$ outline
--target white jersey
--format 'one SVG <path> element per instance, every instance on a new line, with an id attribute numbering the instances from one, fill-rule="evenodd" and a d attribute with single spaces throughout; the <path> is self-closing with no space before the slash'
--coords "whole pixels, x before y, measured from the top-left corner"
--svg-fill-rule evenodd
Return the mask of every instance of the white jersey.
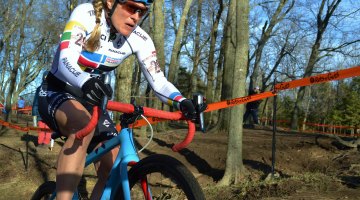
<path id="1" fill-rule="evenodd" d="M 81 88 L 86 81 L 91 78 L 91 74 L 97 74 L 114 70 L 119 64 L 131 54 L 135 54 L 140 64 L 142 72 L 159 98 L 164 102 L 178 108 L 178 102 L 184 99 L 180 92 L 165 77 L 157 61 L 156 51 L 152 40 L 146 32 L 138 26 L 134 30 L 128 37 L 122 35 L 117 33 L 115 38 L 110 38 L 110 27 L 107 22 L 103 11 L 101 19 L 101 37 L 100 48 L 94 52 L 89 52 L 83 49 L 84 43 L 89 37 L 95 26 L 95 15 L 93 7 L 91 3 L 86 3 L 80 5 L 73 11 L 61 37 L 61 41 L 54 60 L 51 71 L 57 78 L 75 87 Z"/>

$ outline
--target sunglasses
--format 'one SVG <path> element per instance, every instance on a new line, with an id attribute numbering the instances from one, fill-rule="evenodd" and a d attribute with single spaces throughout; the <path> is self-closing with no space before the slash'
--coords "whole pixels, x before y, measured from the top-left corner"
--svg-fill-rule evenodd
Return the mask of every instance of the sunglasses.
<path id="1" fill-rule="evenodd" d="M 133 15 L 137 13 L 139 13 L 140 18 L 141 17 L 145 16 L 148 12 L 149 11 L 148 7 L 141 7 L 136 3 L 132 1 L 122 1 L 120 0 L 119 2 L 124 10 L 126 10 L 129 14 Z"/>

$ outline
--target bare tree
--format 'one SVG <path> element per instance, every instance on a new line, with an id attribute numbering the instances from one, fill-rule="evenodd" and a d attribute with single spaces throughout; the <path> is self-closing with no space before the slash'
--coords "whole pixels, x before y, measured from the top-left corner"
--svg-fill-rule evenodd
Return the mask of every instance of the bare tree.
<path id="1" fill-rule="evenodd" d="M 262 28 L 261 36 L 258 41 L 256 45 L 254 53 L 250 56 L 249 62 L 253 59 L 255 58 L 254 63 L 250 77 L 249 91 L 251 90 L 250 89 L 255 87 L 255 85 L 259 85 L 259 80 L 258 82 L 259 76 L 260 64 L 262 59 L 263 51 L 265 46 L 271 37 L 275 35 L 275 29 L 274 31 L 275 26 L 281 22 L 291 10 L 293 8 L 295 1 L 293 0 L 290 2 L 288 6 L 287 5 L 289 1 L 287 0 L 279 0 L 278 3 L 277 7 L 274 12 L 270 17 L 270 22 L 266 21 Z M 271 6 L 269 7 L 264 7 L 271 10 L 268 12 L 272 12 Z M 264 4 L 268 3 L 271 5 L 275 4 L 270 2 L 265 2 Z M 263 6 L 265 5 L 260 5 Z"/>
<path id="2" fill-rule="evenodd" d="M 323 39 L 323 36 L 329 24 L 331 18 L 342 0 L 322 0 L 317 14 L 317 28 L 316 37 L 314 42 L 311 48 L 311 51 L 307 66 L 306 66 L 303 78 L 311 76 L 314 72 L 316 64 L 321 59 L 320 54 L 320 46 Z M 299 113 L 301 108 L 299 106 L 302 102 L 304 98 L 305 92 L 305 87 L 300 87 L 297 94 L 292 116 L 291 121 L 291 129 L 297 129 L 298 125 L 298 121 Z"/>
<path id="3" fill-rule="evenodd" d="M 249 40 L 249 24 L 248 20 L 249 16 L 249 0 L 231 0 L 235 2 L 236 14 L 236 29 L 230 31 L 236 35 L 236 39 L 234 42 L 236 51 L 234 57 L 236 58 L 234 67 L 233 68 L 233 75 L 232 82 L 234 86 L 231 92 L 233 97 L 245 96 L 245 89 L 246 65 L 248 62 Z M 230 120 L 228 132 L 229 137 L 228 140 L 228 146 L 226 164 L 225 173 L 219 184 L 224 185 L 236 184 L 244 181 L 244 179 L 246 172 L 243 162 L 242 151 L 242 143 L 243 133 L 242 120 L 243 106 L 234 106 L 230 112 Z"/>
<path id="4" fill-rule="evenodd" d="M 224 53 L 223 74 L 221 94 L 221 97 L 223 100 L 232 98 L 233 76 L 233 70 L 235 65 L 236 43 L 236 28 L 237 30 L 236 23 L 236 0 L 231 0 L 230 2 L 225 26 L 224 27 L 225 31 L 224 32 Z M 222 130 L 228 131 L 229 124 L 230 120 L 230 109 L 225 109 L 220 111 L 220 115 L 219 119 L 220 119 L 217 125 L 217 129 Z"/>
<path id="5" fill-rule="evenodd" d="M 221 17 L 222 13 L 223 13 L 224 5 L 223 0 L 218 0 L 219 8 L 217 11 L 211 30 L 210 35 L 210 41 L 209 54 L 208 63 L 207 84 L 207 89 L 205 94 L 208 103 L 212 103 L 215 102 L 215 80 L 215 63 L 216 42 L 218 35 L 218 30 Z M 217 115 L 213 112 L 206 114 L 206 124 L 210 125 L 216 120 L 212 118 Z"/>
<path id="6" fill-rule="evenodd" d="M 201 55 L 200 42 L 200 38 L 202 19 L 202 8 L 203 0 L 198 0 L 197 3 L 198 6 L 197 11 L 197 16 L 196 27 L 194 44 L 193 61 L 193 67 L 190 78 L 190 83 L 188 93 L 190 95 L 197 91 L 198 67 L 199 69 Z"/>
<path id="7" fill-rule="evenodd" d="M 53 7 L 48 7 L 40 2 L 32 1 L 10 1 L 11 8 L 8 9 L 6 15 L 16 15 L 16 24 L 14 20 L 4 16 L 0 26 L 5 26 L 11 22 L 17 25 L 9 36 L 4 43 L 2 55 L 0 59 L 1 71 L 0 78 L 1 86 L 0 90 L 6 97 L 7 121 L 10 114 L 12 105 L 16 103 L 17 98 L 19 94 L 25 91 L 31 92 L 31 88 L 35 89 L 36 87 L 34 80 L 37 78 L 41 71 L 46 70 L 51 64 L 55 45 L 59 40 L 59 36 L 60 30 L 59 26 L 62 22 L 58 17 L 60 12 L 56 12 Z M 4 37 L 3 32 L 0 35 Z"/>
<path id="8" fill-rule="evenodd" d="M 33 0 L 31 0 L 27 3 L 24 1 L 21 2 L 21 9 L 19 10 L 20 14 L 20 18 L 17 42 L 17 45 L 15 46 L 13 58 L 13 67 L 11 70 L 9 79 L 11 80 L 9 86 L 8 94 L 6 98 L 6 103 L 5 108 L 6 112 L 5 119 L 7 122 L 11 113 L 11 109 L 13 93 L 14 93 L 15 89 L 17 74 L 21 64 L 21 52 L 25 39 L 25 28 L 27 20 L 28 12 L 33 4 Z"/>
<path id="9" fill-rule="evenodd" d="M 181 17 L 180 22 L 177 29 L 176 36 L 173 47 L 171 55 L 171 59 L 169 67 L 168 80 L 171 82 L 176 84 L 177 80 L 176 81 L 176 76 L 179 65 L 179 56 L 180 52 L 181 42 L 183 38 L 183 33 L 186 20 L 192 1 L 193 0 L 186 0 L 184 9 L 183 10 Z"/>
<path id="10" fill-rule="evenodd" d="M 158 61 L 162 71 L 165 73 L 165 44 L 164 37 L 165 33 L 165 29 L 164 4 L 164 0 L 157 0 L 159 1 L 155 1 L 153 6 L 154 10 L 154 28 L 152 32 L 154 36 L 154 41 L 157 52 L 157 55 Z M 164 108 L 163 103 L 160 101 L 155 101 L 153 107 L 160 109 Z M 159 130 L 164 130 L 165 128 L 165 123 L 160 123 L 155 126 Z M 149 84 L 148 87 L 150 87 Z M 147 89 L 150 90 L 150 88 Z M 154 97 L 154 95 L 151 96 Z"/>
<path id="11" fill-rule="evenodd" d="M 130 103 L 131 90 L 132 74 L 135 63 L 135 59 L 134 55 L 129 56 L 124 62 L 122 62 L 115 72 L 115 81 L 116 79 L 115 85 L 116 91 L 114 92 L 115 94 L 115 101 L 123 102 L 127 102 Z M 117 120 L 120 114 L 121 113 L 116 113 L 115 117 L 116 117 Z"/>
<path id="12" fill-rule="evenodd" d="M 157 56 L 159 64 L 161 68 L 161 70 L 165 72 L 165 53 L 164 42 L 165 29 L 164 4 L 164 0 L 156 0 L 158 1 L 154 1 L 154 6 L 153 4 L 154 12 L 154 18 L 153 31 L 152 29 L 154 43 L 157 51 Z"/>

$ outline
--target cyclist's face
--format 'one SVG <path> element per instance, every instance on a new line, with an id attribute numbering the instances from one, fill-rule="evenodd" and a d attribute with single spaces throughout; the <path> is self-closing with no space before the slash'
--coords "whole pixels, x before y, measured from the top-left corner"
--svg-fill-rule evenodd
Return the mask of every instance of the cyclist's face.
<path id="1" fill-rule="evenodd" d="M 133 30 L 135 29 L 137 24 L 146 13 L 147 13 L 148 9 L 144 4 L 135 2 L 130 0 L 129 0 L 125 3 L 121 4 L 119 3 L 116 8 L 111 18 L 113 25 L 119 33 L 120 33 L 125 36 L 126 36 L 130 35 Z"/>

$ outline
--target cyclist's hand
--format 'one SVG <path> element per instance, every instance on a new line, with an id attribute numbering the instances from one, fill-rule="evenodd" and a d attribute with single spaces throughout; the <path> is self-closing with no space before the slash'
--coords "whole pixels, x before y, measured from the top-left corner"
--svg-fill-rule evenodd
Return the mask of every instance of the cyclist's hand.
<path id="1" fill-rule="evenodd" d="M 93 77 L 86 81 L 82 87 L 83 94 L 83 98 L 88 102 L 91 104 L 96 105 L 101 105 L 101 102 L 105 95 L 109 97 L 110 98 L 113 92 L 111 86 L 107 84 L 105 84 L 100 80 L 96 78 Z"/>
<path id="2" fill-rule="evenodd" d="M 181 111 L 187 119 L 193 120 L 197 120 L 196 119 L 197 116 L 195 107 L 193 103 L 190 99 L 186 99 L 180 102 L 180 109 Z"/>

